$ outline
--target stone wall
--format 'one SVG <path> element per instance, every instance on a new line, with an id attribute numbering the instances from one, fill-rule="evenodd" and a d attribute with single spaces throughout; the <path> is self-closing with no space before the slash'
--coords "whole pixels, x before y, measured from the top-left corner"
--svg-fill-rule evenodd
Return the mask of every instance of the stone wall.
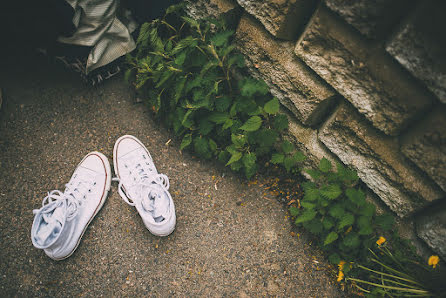
<path id="1" fill-rule="evenodd" d="M 314 166 L 322 156 L 339 161 L 356 170 L 363 183 L 368 187 L 369 196 L 395 214 L 405 232 L 415 243 L 421 239 L 434 251 L 446 260 L 446 40 L 442 31 L 446 26 L 446 19 L 442 15 L 446 8 L 446 2 L 435 0 L 354 0 L 200 0 L 190 2 L 189 11 L 195 17 L 224 14 L 230 14 L 237 21 L 236 41 L 252 74 L 265 80 L 272 92 L 282 103 L 290 120 L 290 132 L 298 147 L 309 156 L 308 166 Z"/>

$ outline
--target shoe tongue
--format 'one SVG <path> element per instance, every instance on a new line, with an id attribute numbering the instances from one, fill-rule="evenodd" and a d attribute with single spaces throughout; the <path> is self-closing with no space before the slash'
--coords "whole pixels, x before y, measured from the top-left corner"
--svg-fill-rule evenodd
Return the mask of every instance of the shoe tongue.
<path id="1" fill-rule="evenodd" d="M 165 191 L 158 185 L 152 185 L 145 194 L 142 200 L 142 205 L 144 209 L 152 214 L 152 216 L 156 222 L 159 222 L 166 218 L 168 213 L 169 203 L 168 197 L 165 195 Z"/>
<path id="2" fill-rule="evenodd" d="M 37 229 L 35 237 L 38 243 L 44 244 L 52 241 L 56 237 L 57 237 L 60 232 L 62 228 L 62 223 L 64 218 L 64 214 L 63 207 L 59 206 L 52 211 L 47 213 L 42 214 L 42 219 Z"/>

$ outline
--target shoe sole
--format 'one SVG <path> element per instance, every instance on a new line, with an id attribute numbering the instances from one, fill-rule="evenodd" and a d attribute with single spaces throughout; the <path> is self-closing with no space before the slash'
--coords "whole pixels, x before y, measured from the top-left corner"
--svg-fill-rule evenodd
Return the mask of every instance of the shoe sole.
<path id="1" fill-rule="evenodd" d="M 63 260 L 66 259 L 72 255 L 76 250 L 79 245 L 82 238 L 87 228 L 91 222 L 103 206 L 110 190 L 111 184 L 111 168 L 107 158 L 104 154 L 95 151 L 90 153 L 85 156 L 83 160 L 79 163 L 75 171 L 78 169 L 78 168 L 87 157 L 91 155 L 97 155 L 101 160 L 106 170 L 106 182 L 100 202 L 95 211 L 84 228 L 74 248 L 68 255 L 61 258 L 51 258 L 57 261 Z"/>
<path id="2" fill-rule="evenodd" d="M 153 159 L 150 153 L 143 143 L 138 139 L 135 137 L 131 135 L 124 135 L 119 138 L 115 143 L 113 151 L 113 160 L 114 170 L 115 176 L 119 179 L 121 179 L 119 175 L 117 170 L 118 166 L 117 157 L 117 148 L 122 139 L 129 138 L 135 141 L 143 147 L 148 155 L 152 160 L 153 162 Z M 143 222 L 145 227 L 155 236 L 164 237 L 169 235 L 172 234 L 175 229 L 175 227 L 172 231 L 165 233 L 155 233 L 146 226 L 144 222 Z M 126 193 L 125 187 L 124 184 L 123 187 Z M 138 214 L 140 213 L 137 210 Z"/>

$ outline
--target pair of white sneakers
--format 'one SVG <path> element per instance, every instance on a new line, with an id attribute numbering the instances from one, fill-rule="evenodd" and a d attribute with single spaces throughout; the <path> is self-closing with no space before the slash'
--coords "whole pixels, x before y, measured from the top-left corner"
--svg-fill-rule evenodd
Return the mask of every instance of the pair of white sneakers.
<path id="1" fill-rule="evenodd" d="M 119 182 L 118 190 L 120 195 L 126 203 L 136 208 L 148 230 L 153 234 L 159 236 L 167 236 L 173 232 L 176 222 L 175 207 L 169 191 L 169 181 L 166 175 L 158 173 L 151 156 L 146 147 L 134 136 L 126 135 L 121 137 L 116 141 L 113 152 L 114 169 L 116 178 L 112 179 L 110 164 L 106 156 L 98 152 L 92 152 L 86 155 L 77 167 L 66 187 L 64 192 L 53 190 L 44 198 L 40 209 L 32 210 L 35 215 L 31 231 L 32 244 L 39 249 L 43 249 L 48 256 L 55 260 L 61 260 L 69 257 L 76 250 L 85 231 L 89 224 L 102 207 L 109 192 L 112 180 Z"/>

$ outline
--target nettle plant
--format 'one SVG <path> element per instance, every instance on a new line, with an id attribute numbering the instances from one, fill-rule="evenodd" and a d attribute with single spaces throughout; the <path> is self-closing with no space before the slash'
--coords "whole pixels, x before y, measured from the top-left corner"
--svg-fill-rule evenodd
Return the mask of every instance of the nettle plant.
<path id="1" fill-rule="evenodd" d="M 182 10 L 178 5 L 168 8 L 164 17 L 142 25 L 137 42 L 136 56 L 129 56 L 128 61 L 132 67 L 126 72 L 126 77 L 135 76 L 135 86 L 147 99 L 152 109 L 178 136 L 182 137 L 181 150 L 190 149 L 198 155 L 207 159 L 214 157 L 236 171 L 242 171 L 249 178 L 255 174 L 260 162 L 270 162 L 283 165 L 289 171 L 296 167 L 297 163 L 305 159 L 304 155 L 296 150 L 292 144 L 281 139 L 281 132 L 289 127 L 286 115 L 279 114 L 279 100 L 271 96 L 267 85 L 262 81 L 240 75 L 245 72 L 243 56 L 237 52 L 232 40 L 234 31 L 230 29 L 224 20 L 208 20 L 203 23 L 180 14 Z"/>
<path id="2" fill-rule="evenodd" d="M 368 250 L 376 241 L 378 232 L 390 230 L 393 225 L 393 218 L 390 214 L 376 215 L 375 205 L 366 201 L 365 193 L 358 187 L 358 177 L 356 173 L 337 163 L 335 172 L 330 161 L 323 157 L 317 170 L 310 169 L 305 171 L 312 177 L 313 182 L 307 182 L 303 184 L 304 196 L 300 202 L 300 208 L 294 207 L 289 208 L 291 215 L 296 218 L 295 222 L 298 226 L 302 226 L 320 239 L 319 245 L 329 254 L 329 261 L 337 265 L 341 260 L 354 261 L 366 259 Z"/>

